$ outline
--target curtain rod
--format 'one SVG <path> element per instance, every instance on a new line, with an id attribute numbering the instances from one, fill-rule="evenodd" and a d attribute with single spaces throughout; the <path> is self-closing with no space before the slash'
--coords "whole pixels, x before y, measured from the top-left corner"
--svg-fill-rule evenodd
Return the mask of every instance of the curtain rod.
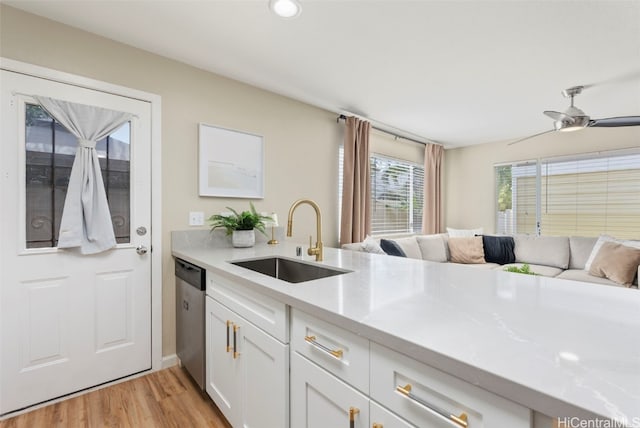
<path id="1" fill-rule="evenodd" d="M 396 138 L 400 138 L 416 143 L 424 145 L 430 144 L 429 143 L 422 141 L 421 141 L 400 135 L 396 134 L 384 129 L 371 125 L 372 128 L 376 130 L 387 134 L 392 136 Z M 346 120 L 347 117 L 343 114 L 341 114 L 337 117 L 336 121 L 337 123 L 341 120 Z"/>

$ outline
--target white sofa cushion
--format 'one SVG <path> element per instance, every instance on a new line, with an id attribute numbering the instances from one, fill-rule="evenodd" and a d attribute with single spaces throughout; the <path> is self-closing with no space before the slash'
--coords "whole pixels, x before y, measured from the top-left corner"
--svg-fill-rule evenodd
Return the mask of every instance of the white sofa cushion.
<path id="1" fill-rule="evenodd" d="M 607 285 L 613 285 L 623 287 L 619 284 L 615 283 L 615 282 L 605 278 L 596 277 L 589 274 L 589 272 L 582 269 L 568 269 L 559 274 L 556 278 L 561 279 L 565 279 L 569 280 L 586 282 L 591 283 L 595 283 Z"/>
<path id="2" fill-rule="evenodd" d="M 435 262 L 448 262 L 446 243 L 442 234 L 437 234 L 435 235 L 425 235 L 417 236 L 416 239 L 422 255 L 422 259 Z"/>
<path id="3" fill-rule="evenodd" d="M 598 238 L 592 237 L 577 237 L 573 236 L 569 238 L 570 252 L 570 256 L 569 269 L 584 269 L 587 261 Z"/>
<path id="4" fill-rule="evenodd" d="M 482 235 L 483 233 L 483 229 L 482 227 L 473 229 L 456 229 L 447 227 L 447 232 L 449 237 L 472 237 L 478 235 Z"/>
<path id="5" fill-rule="evenodd" d="M 419 246 L 415 236 L 408 237 L 395 239 L 394 240 L 402 249 L 408 258 L 418 259 L 422 259 L 422 253 Z"/>
<path id="6" fill-rule="evenodd" d="M 567 269 L 569 265 L 570 252 L 569 237 L 540 236 L 518 235 L 514 235 L 516 262 L 555 267 L 562 269 Z"/>

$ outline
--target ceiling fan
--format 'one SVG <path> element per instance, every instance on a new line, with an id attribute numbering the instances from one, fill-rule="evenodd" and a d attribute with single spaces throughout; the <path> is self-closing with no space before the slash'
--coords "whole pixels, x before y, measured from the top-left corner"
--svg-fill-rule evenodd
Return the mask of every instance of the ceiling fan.
<path id="1" fill-rule="evenodd" d="M 508 145 L 514 144 L 548 133 L 558 131 L 565 132 L 578 130 L 590 127 L 611 127 L 640 126 L 640 116 L 630 116 L 614 117 L 599 119 L 592 119 L 579 108 L 574 105 L 574 97 L 582 92 L 587 86 L 573 86 L 562 91 L 562 95 L 571 100 L 570 106 L 563 112 L 551 111 L 543 111 L 544 114 L 554 120 L 554 129 L 549 130 L 522 138 L 509 143 Z"/>

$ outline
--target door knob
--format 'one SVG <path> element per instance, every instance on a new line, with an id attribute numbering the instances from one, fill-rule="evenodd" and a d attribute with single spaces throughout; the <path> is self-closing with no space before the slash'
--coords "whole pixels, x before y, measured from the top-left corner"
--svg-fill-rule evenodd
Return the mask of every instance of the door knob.
<path id="1" fill-rule="evenodd" d="M 143 255 L 147 253 L 148 251 L 147 247 L 142 245 L 136 248 L 136 252 L 140 255 Z"/>

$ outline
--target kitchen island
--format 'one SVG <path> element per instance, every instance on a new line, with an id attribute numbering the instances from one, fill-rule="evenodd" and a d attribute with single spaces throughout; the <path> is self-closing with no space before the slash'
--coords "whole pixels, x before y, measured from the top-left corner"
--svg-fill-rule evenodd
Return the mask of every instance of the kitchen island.
<path id="1" fill-rule="evenodd" d="M 238 248 L 195 245 L 187 240 L 173 238 L 173 255 L 198 265 L 220 278 L 224 278 L 318 319 L 338 326 L 357 336 L 391 349 L 470 384 L 543 414 L 588 419 L 609 418 L 640 427 L 640 292 L 635 290 L 445 264 L 326 248 L 321 265 L 351 271 L 340 275 L 296 284 L 283 281 L 228 263 L 232 261 L 274 256 L 296 259 L 296 245 L 285 243 L 272 246 L 261 243 L 252 248 Z M 311 257 L 304 256 L 305 262 L 315 264 Z"/>

